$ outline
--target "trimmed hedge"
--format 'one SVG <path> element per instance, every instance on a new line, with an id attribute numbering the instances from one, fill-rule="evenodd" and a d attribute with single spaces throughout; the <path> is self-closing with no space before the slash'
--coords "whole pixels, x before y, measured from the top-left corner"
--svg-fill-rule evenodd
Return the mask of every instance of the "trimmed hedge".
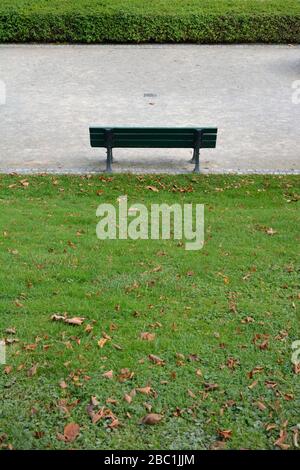
<path id="1" fill-rule="evenodd" d="M 14 10 L 0 10 L 0 42 L 59 42 L 82 43 L 110 43 L 175 42 L 212 43 L 251 43 L 255 42 L 270 43 L 300 43 L 300 13 L 296 15 L 267 13 L 229 13 L 220 15 L 208 13 L 190 14 L 158 14 L 128 13 L 123 11 L 99 14 L 88 12 L 84 13 L 71 10 L 63 13 L 59 12 L 26 12 Z"/>

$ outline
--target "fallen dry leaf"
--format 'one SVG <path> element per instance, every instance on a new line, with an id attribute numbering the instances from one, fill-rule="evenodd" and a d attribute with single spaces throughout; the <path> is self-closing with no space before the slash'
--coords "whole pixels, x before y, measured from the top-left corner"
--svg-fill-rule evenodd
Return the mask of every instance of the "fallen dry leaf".
<path id="1" fill-rule="evenodd" d="M 106 343 L 107 343 L 108 339 L 106 338 L 102 338 L 97 342 L 99 343 L 97 343 L 100 348 L 103 348 Z"/>
<path id="2" fill-rule="evenodd" d="M 67 318 L 65 316 L 57 314 L 53 314 L 51 317 L 51 320 L 56 321 L 63 321 Z"/>
<path id="3" fill-rule="evenodd" d="M 72 423 L 67 424 L 64 429 L 64 437 L 66 442 L 73 442 L 78 436 L 80 432 L 80 426 L 77 424 L 72 422 Z"/>
<path id="4" fill-rule="evenodd" d="M 192 398 L 196 398 L 196 396 L 189 388 L 188 390 L 188 395 Z"/>
<path id="5" fill-rule="evenodd" d="M 154 192 L 159 192 L 159 189 L 154 186 L 146 186 L 146 189 L 150 190 Z"/>
<path id="6" fill-rule="evenodd" d="M 106 378 L 111 379 L 113 378 L 113 372 L 111 369 L 110 371 L 103 373 L 102 376 Z"/>
<path id="7" fill-rule="evenodd" d="M 205 382 L 204 385 L 206 391 L 213 391 L 219 388 L 219 385 L 215 383 L 209 383 Z"/>
<path id="8" fill-rule="evenodd" d="M 280 432 L 279 438 L 275 441 L 274 445 L 279 447 L 282 450 L 286 450 L 291 446 L 285 443 L 287 437 L 287 433 L 286 430 L 281 429 Z"/>
<path id="9" fill-rule="evenodd" d="M 155 334 L 155 333 L 146 332 L 142 332 L 140 335 L 140 338 L 143 340 L 149 341 L 153 341 L 154 340 L 156 335 Z"/>
<path id="10" fill-rule="evenodd" d="M 6 334 L 14 334 L 12 335 L 16 334 L 16 328 L 7 328 L 5 331 Z"/>
<path id="11" fill-rule="evenodd" d="M 4 372 L 4 373 L 8 375 L 9 374 L 12 372 L 12 366 L 7 365 L 6 367 L 5 365 Z"/>
<path id="12" fill-rule="evenodd" d="M 120 374 L 119 374 L 118 378 L 120 382 L 124 382 L 133 378 L 134 374 L 135 373 L 129 370 L 131 369 L 125 368 L 124 368 L 120 370 Z"/>
<path id="13" fill-rule="evenodd" d="M 37 371 L 38 365 L 39 364 L 34 364 L 27 372 L 28 377 L 31 377 L 35 375 Z"/>
<path id="14" fill-rule="evenodd" d="M 299 363 L 295 363 L 294 366 L 294 372 L 295 374 L 299 374 L 300 372 L 300 361 Z"/>
<path id="15" fill-rule="evenodd" d="M 124 397 L 124 399 L 129 405 L 132 401 L 132 396 L 128 395 L 130 394 L 125 394 Z"/>
<path id="16" fill-rule="evenodd" d="M 162 419 L 164 417 L 160 414 L 152 413 L 148 414 L 141 420 L 142 425 L 143 424 L 150 425 L 155 425 L 159 423 Z"/>
<path id="17" fill-rule="evenodd" d="M 221 435 L 219 436 L 226 440 L 231 438 L 232 436 L 232 431 L 230 430 L 218 430 L 218 434 Z"/>
<path id="18" fill-rule="evenodd" d="M 59 383 L 60 388 L 65 389 L 68 387 L 67 383 L 63 380 L 62 379 Z"/>
<path id="19" fill-rule="evenodd" d="M 271 236 L 277 233 L 276 229 L 275 231 L 271 226 L 270 228 L 266 228 L 265 232 L 267 232 L 265 233 Z"/>
<path id="20" fill-rule="evenodd" d="M 138 391 L 140 393 L 148 395 L 150 394 L 152 390 L 150 386 L 144 386 L 146 387 L 138 388 L 135 390 Z"/>
<path id="21" fill-rule="evenodd" d="M 85 319 L 86 318 L 80 317 L 74 317 L 72 318 L 67 318 L 63 321 L 66 323 L 74 325 L 81 325 Z"/>
<path id="22" fill-rule="evenodd" d="M 155 355 L 151 354 L 148 357 L 150 361 L 158 365 L 164 365 L 165 363 L 166 362 L 159 357 Z"/>

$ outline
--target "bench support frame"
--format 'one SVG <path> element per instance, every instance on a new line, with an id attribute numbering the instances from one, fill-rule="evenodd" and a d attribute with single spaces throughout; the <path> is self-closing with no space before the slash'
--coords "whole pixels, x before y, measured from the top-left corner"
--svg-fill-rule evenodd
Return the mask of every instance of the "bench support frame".
<path id="1" fill-rule="evenodd" d="M 195 163 L 195 167 L 193 171 L 193 172 L 198 173 L 200 173 L 200 162 L 199 164 L 200 156 L 200 149 L 201 147 L 203 130 L 201 129 L 197 129 L 195 137 L 195 142 L 193 156 L 191 162 L 191 163 Z"/>
<path id="2" fill-rule="evenodd" d="M 106 168 L 105 172 L 112 173 L 113 153 L 113 129 L 107 128 L 105 131 L 105 144 L 107 152 Z M 195 163 L 195 166 L 193 172 L 200 173 L 200 150 L 202 142 L 203 133 L 203 129 L 197 129 L 195 134 L 195 138 L 193 154 L 192 158 L 191 163 Z"/>
<path id="3" fill-rule="evenodd" d="M 108 128 L 109 129 L 105 129 L 105 140 L 107 152 L 106 168 L 106 172 L 111 173 L 112 171 L 112 167 L 111 165 L 113 161 L 113 130 Z"/>

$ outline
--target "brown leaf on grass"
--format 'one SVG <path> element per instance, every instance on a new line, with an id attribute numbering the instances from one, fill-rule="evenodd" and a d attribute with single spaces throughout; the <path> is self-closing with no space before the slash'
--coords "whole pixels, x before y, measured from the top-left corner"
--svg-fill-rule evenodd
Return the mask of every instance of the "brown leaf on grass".
<path id="1" fill-rule="evenodd" d="M 140 335 L 140 338 L 143 340 L 149 341 L 153 341 L 154 340 L 156 336 L 155 333 L 146 332 L 142 332 Z"/>
<path id="2" fill-rule="evenodd" d="M 119 424 L 117 417 L 114 414 L 109 408 L 102 407 L 95 413 L 93 410 L 93 405 L 90 403 L 87 410 L 89 415 L 92 419 L 92 423 L 95 424 L 100 420 L 105 419 L 103 420 L 110 419 L 111 423 L 107 426 L 113 428 L 118 426 Z"/>
<path id="3" fill-rule="evenodd" d="M 268 389 L 273 389 L 277 387 L 277 383 L 273 381 L 267 380 L 266 379 L 265 384 Z"/>
<path id="4" fill-rule="evenodd" d="M 84 331 L 88 333 L 92 332 L 93 328 L 93 326 L 92 326 L 89 324 L 88 324 L 85 329 Z"/>
<path id="5" fill-rule="evenodd" d="M 283 430 L 280 430 L 279 438 L 274 442 L 274 445 L 279 447 L 282 450 L 287 450 L 291 446 L 285 443 L 287 437 L 287 433 L 286 430 L 282 429 Z"/>
<path id="6" fill-rule="evenodd" d="M 187 392 L 188 394 L 191 398 L 196 398 L 196 396 L 189 388 Z"/>
<path id="7" fill-rule="evenodd" d="M 261 344 L 258 345 L 259 349 L 264 350 L 269 348 L 269 342 L 268 340 L 264 340 Z"/>
<path id="8" fill-rule="evenodd" d="M 116 404 L 118 404 L 118 400 L 115 399 L 111 397 L 110 397 L 106 399 L 106 404 L 118 405 Z"/>
<path id="9" fill-rule="evenodd" d="M 5 338 L 5 344 L 8 345 L 13 344 L 19 342 L 19 339 L 17 338 Z"/>
<path id="10" fill-rule="evenodd" d="M 229 369 L 234 369 L 238 366 L 239 362 L 237 359 L 231 357 L 230 356 L 227 360 L 226 364 Z"/>
<path id="11" fill-rule="evenodd" d="M 219 436 L 226 440 L 231 438 L 232 436 L 232 430 L 220 430 L 219 428 L 218 432 Z"/>
<path id="12" fill-rule="evenodd" d="M 37 348 L 37 344 L 35 343 L 31 344 L 28 344 L 24 346 L 24 350 L 29 351 L 33 351 Z"/>
<path id="13" fill-rule="evenodd" d="M 66 318 L 64 321 L 65 323 L 75 325 L 81 325 L 85 319 L 86 318 L 80 317 L 74 317 L 72 318 Z"/>
<path id="14" fill-rule="evenodd" d="M 100 348 L 103 348 L 106 343 L 107 343 L 108 339 L 104 338 L 102 338 L 97 342 L 99 343 L 97 343 Z"/>
<path id="15" fill-rule="evenodd" d="M 154 186 L 146 186 L 146 189 L 150 190 L 154 192 L 159 192 L 159 189 Z"/>
<path id="16" fill-rule="evenodd" d="M 124 398 L 125 401 L 129 404 L 131 403 L 133 398 L 129 394 L 125 393 Z"/>
<path id="17" fill-rule="evenodd" d="M 252 341 L 259 349 L 264 350 L 269 348 L 269 336 L 271 336 L 267 334 L 263 334 L 257 333 L 259 334 L 255 334 Z M 262 342 L 259 341 L 263 340 L 262 341 Z"/>
<path id="18" fill-rule="evenodd" d="M 149 360 L 155 364 L 160 365 L 164 365 L 165 363 L 165 361 L 159 357 L 155 355 L 151 354 L 148 357 Z"/>
<path id="19" fill-rule="evenodd" d="M 275 235 L 277 232 L 276 230 L 275 230 L 271 227 L 265 229 L 266 234 L 267 234 L 271 236 Z"/>
<path id="20" fill-rule="evenodd" d="M 111 338 L 107 333 L 103 331 L 102 333 L 102 337 L 108 340 L 109 342 L 111 339 Z"/>
<path id="21" fill-rule="evenodd" d="M 31 377 L 35 375 L 37 371 L 38 365 L 39 364 L 34 364 L 27 372 L 28 377 Z"/>
<path id="22" fill-rule="evenodd" d="M 203 375 L 201 369 L 197 369 L 196 371 L 196 375 L 199 377 L 203 377 L 201 376 Z"/>
<path id="23" fill-rule="evenodd" d="M 102 374 L 102 376 L 106 378 L 111 379 L 113 378 L 113 370 L 109 370 L 111 371 L 108 371 Z"/>
<path id="24" fill-rule="evenodd" d="M 276 427 L 276 424 L 270 423 L 265 425 L 266 431 L 270 431 L 276 429 L 277 425 Z"/>
<path id="25" fill-rule="evenodd" d="M 108 426 L 108 428 L 113 429 L 114 429 L 120 426 L 120 422 L 119 422 L 118 418 L 114 418 Z"/>
<path id="26" fill-rule="evenodd" d="M 98 406 L 99 404 L 99 402 L 95 396 L 91 396 L 91 404 L 94 406 Z"/>
<path id="27" fill-rule="evenodd" d="M 65 442 L 73 442 L 78 436 L 80 432 L 80 426 L 77 424 L 72 422 L 72 423 L 67 424 L 64 429 L 64 434 Z"/>
<path id="28" fill-rule="evenodd" d="M 254 318 L 250 316 L 249 316 L 245 317 L 245 318 L 241 320 L 241 323 L 246 324 L 255 322 Z"/>
<path id="29" fill-rule="evenodd" d="M 299 363 L 295 363 L 294 366 L 294 372 L 295 374 L 299 374 L 300 372 L 300 361 Z"/>
<path id="30" fill-rule="evenodd" d="M 151 388 L 150 386 L 144 386 L 146 387 L 136 388 L 136 392 L 137 391 L 140 393 L 148 395 L 151 394 L 152 389 Z"/>
<path id="31" fill-rule="evenodd" d="M 298 437 L 299 439 L 299 429 L 296 425 L 293 429 L 293 443 L 296 448 L 299 448 Z"/>
<path id="32" fill-rule="evenodd" d="M 253 389 L 258 383 L 258 381 L 256 380 L 252 382 L 248 387 L 249 389 Z"/>
<path id="33" fill-rule="evenodd" d="M 7 328 L 5 331 L 6 334 L 12 334 L 12 335 L 16 334 L 16 328 Z"/>
<path id="34" fill-rule="evenodd" d="M 191 362 L 198 362 L 200 359 L 198 355 L 196 354 L 189 354 L 188 356 L 188 360 Z"/>
<path id="35" fill-rule="evenodd" d="M 213 391 L 219 388 L 219 385 L 215 383 L 209 383 L 205 382 L 204 385 L 206 391 Z"/>
<path id="36" fill-rule="evenodd" d="M 148 414 L 142 418 L 141 422 L 142 424 L 151 425 L 155 425 L 159 423 L 162 419 L 164 417 L 160 414 L 154 413 L 150 413 Z"/>
<path id="37" fill-rule="evenodd" d="M 62 379 L 59 383 L 60 388 L 65 389 L 68 387 L 67 383 L 63 380 Z"/>
<path id="38" fill-rule="evenodd" d="M 9 374 L 12 372 L 12 366 L 7 365 L 6 367 L 5 365 L 4 372 L 4 373 L 8 375 Z"/>
<path id="39" fill-rule="evenodd" d="M 67 318 L 66 314 L 64 315 L 57 314 L 53 314 L 51 317 L 51 320 L 54 321 L 62 321 L 65 323 L 75 325 L 81 325 L 85 319 L 86 318 L 81 317 L 77 317 Z"/>
<path id="40" fill-rule="evenodd" d="M 266 410 L 267 409 L 266 405 L 262 402 L 261 401 L 257 401 L 256 404 L 257 408 L 262 411 Z"/>
<path id="41" fill-rule="evenodd" d="M 64 321 L 66 318 L 67 317 L 59 314 L 54 314 L 51 316 L 51 320 L 54 321 Z"/>
<path id="42" fill-rule="evenodd" d="M 104 410 L 105 409 L 104 407 L 100 408 L 97 412 L 94 412 L 90 404 L 88 408 L 88 413 L 91 418 L 93 424 L 96 424 L 99 420 L 103 419 L 105 415 Z"/>
<path id="43" fill-rule="evenodd" d="M 121 368 L 118 378 L 120 382 L 124 382 L 133 378 L 134 374 L 134 372 L 130 371 L 131 370 L 127 368 L 123 368 L 122 370 Z"/>
<path id="44" fill-rule="evenodd" d="M 264 367 L 261 366 L 257 366 L 251 370 L 248 374 L 248 376 L 251 380 L 255 374 L 263 372 L 264 368 Z"/>
<path id="45" fill-rule="evenodd" d="M 162 271 L 162 267 L 163 266 L 159 265 L 155 267 L 149 272 L 153 272 L 153 273 Z"/>

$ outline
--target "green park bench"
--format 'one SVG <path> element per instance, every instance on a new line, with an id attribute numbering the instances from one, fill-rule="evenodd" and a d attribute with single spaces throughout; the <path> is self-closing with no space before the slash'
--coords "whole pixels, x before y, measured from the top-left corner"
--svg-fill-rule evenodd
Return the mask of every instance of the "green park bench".
<path id="1" fill-rule="evenodd" d="M 217 128 L 208 128 L 194 127 L 178 128 L 174 127 L 170 128 L 155 127 L 103 127 L 94 125 L 90 127 L 90 142 L 92 147 L 103 148 L 107 148 L 107 162 L 106 171 L 111 173 L 113 160 L 113 148 L 190 148 L 194 150 L 193 157 L 190 163 L 195 163 L 194 172 L 200 173 L 199 157 L 201 148 L 216 148 Z"/>

